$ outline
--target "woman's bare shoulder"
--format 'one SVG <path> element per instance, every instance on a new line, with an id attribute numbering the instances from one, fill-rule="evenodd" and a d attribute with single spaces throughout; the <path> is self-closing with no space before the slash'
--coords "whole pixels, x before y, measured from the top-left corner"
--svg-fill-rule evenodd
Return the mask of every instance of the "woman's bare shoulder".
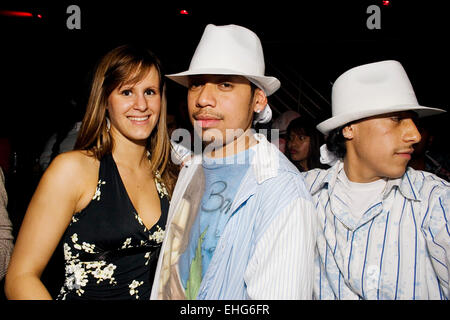
<path id="1" fill-rule="evenodd" d="M 99 161 L 86 151 L 76 150 L 62 153 L 55 157 L 47 169 L 44 175 L 51 176 L 57 175 L 64 179 L 70 179 L 74 182 L 79 181 L 85 181 L 89 177 L 96 178 L 98 171 L 99 165 Z"/>
<path id="2" fill-rule="evenodd" d="M 75 151 L 70 151 L 62 153 L 55 157 L 51 164 L 58 166 L 68 167 L 74 169 L 80 168 L 89 169 L 85 167 L 92 167 L 90 166 L 98 167 L 99 162 L 90 152 L 82 150 L 73 150 Z"/>

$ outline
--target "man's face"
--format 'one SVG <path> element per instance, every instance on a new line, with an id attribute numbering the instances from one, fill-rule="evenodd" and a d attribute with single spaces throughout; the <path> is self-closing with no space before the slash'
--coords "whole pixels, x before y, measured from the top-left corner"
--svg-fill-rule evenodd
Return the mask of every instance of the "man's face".
<path id="1" fill-rule="evenodd" d="M 253 116 L 253 112 L 262 108 L 257 97 L 264 93 L 260 89 L 256 89 L 253 95 L 250 83 L 245 77 L 229 75 L 200 75 L 190 77 L 189 81 L 188 96 L 188 105 L 189 115 L 192 122 L 197 133 L 206 144 L 214 143 L 215 147 L 224 146 L 235 140 L 251 127 Z"/>
<path id="2" fill-rule="evenodd" d="M 404 174 L 408 162 L 411 158 L 414 144 L 419 142 L 421 137 L 414 123 L 413 119 L 415 115 L 413 112 L 396 112 L 372 117 L 359 121 L 348 126 L 343 129 L 343 133 L 346 138 L 347 153 L 344 162 L 346 165 L 346 172 L 351 180 L 355 182 L 368 182 L 376 180 L 380 178 L 396 178 L 400 177 Z"/>

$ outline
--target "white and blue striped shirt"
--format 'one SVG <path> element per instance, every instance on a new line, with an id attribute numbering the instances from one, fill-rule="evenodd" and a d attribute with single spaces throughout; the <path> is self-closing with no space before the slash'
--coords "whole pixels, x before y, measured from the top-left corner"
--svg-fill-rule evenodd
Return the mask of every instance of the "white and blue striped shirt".
<path id="1" fill-rule="evenodd" d="M 311 299 L 313 287 L 315 236 L 317 227 L 316 218 L 312 200 L 301 175 L 292 163 L 273 145 L 260 135 L 254 136 L 260 142 L 252 148 L 255 152 L 251 164 L 244 177 L 228 212 L 228 220 L 219 239 L 209 266 L 201 282 L 197 299 Z M 151 299 L 186 299 L 184 288 L 181 284 L 179 270 L 179 257 L 187 249 L 191 227 L 194 223 L 198 206 L 204 190 L 204 179 L 200 161 L 194 157 L 191 162 L 185 166 L 181 172 L 172 198 L 164 242 L 161 250 L 152 291 Z"/>
<path id="2" fill-rule="evenodd" d="M 359 219 L 349 212 L 349 198 L 337 177 L 343 166 L 342 160 L 327 170 L 316 169 L 303 173 L 317 210 L 319 229 L 317 241 L 314 293 L 315 299 L 449 299 L 450 234 L 448 221 L 450 210 L 450 184 L 434 175 L 429 173 L 408 168 L 401 178 L 388 180 L 384 191 Z"/>

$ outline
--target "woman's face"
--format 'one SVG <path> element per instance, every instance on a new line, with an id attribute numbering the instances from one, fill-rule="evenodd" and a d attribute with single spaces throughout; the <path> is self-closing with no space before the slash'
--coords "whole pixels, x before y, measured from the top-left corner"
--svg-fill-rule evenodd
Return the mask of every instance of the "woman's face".
<path id="1" fill-rule="evenodd" d="M 310 137 L 300 132 L 292 132 L 288 135 L 287 144 L 287 149 L 291 160 L 296 161 L 303 161 L 307 159 L 309 155 L 310 143 Z"/>
<path id="2" fill-rule="evenodd" d="M 157 124 L 159 119 L 161 104 L 161 97 L 158 71 L 153 65 L 149 72 L 142 80 L 135 84 L 126 84 L 113 90 L 108 99 L 108 104 L 107 108 L 111 124 L 110 132 L 113 138 L 117 141 L 118 138 L 125 138 L 132 141 L 146 141 Z"/>

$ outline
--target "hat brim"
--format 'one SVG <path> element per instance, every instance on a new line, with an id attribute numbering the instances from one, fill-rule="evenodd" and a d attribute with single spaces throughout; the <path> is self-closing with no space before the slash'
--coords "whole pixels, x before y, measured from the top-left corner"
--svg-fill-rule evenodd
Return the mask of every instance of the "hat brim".
<path id="1" fill-rule="evenodd" d="M 183 72 L 174 74 L 166 75 L 166 77 L 188 88 L 189 83 L 188 80 L 189 76 L 206 74 L 215 75 L 237 75 L 242 76 L 246 78 L 264 91 L 267 96 L 272 94 L 277 91 L 280 87 L 280 82 L 277 78 L 268 76 L 249 75 L 235 70 L 224 69 L 216 68 L 218 69 L 210 68 L 206 69 L 190 70 Z"/>
<path id="2" fill-rule="evenodd" d="M 433 115 L 446 112 L 446 111 L 442 109 L 426 107 L 417 105 L 403 105 L 399 106 L 394 106 L 386 108 L 378 109 L 364 110 L 360 112 L 355 112 L 344 114 L 339 115 L 326 120 L 318 124 L 316 127 L 320 132 L 326 135 L 332 130 L 338 128 L 347 124 L 353 121 L 359 120 L 368 117 L 390 113 L 394 112 L 407 111 L 413 111 L 417 113 L 419 118 Z"/>

